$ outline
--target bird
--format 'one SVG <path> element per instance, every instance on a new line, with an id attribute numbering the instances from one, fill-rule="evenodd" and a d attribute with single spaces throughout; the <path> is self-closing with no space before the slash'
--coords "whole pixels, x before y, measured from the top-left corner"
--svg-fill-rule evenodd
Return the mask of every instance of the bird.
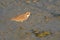
<path id="1" fill-rule="evenodd" d="M 16 17 L 12 17 L 11 20 L 11 21 L 22 22 L 23 22 L 28 19 L 31 13 L 30 12 L 26 12 L 23 14 L 17 15 Z"/>

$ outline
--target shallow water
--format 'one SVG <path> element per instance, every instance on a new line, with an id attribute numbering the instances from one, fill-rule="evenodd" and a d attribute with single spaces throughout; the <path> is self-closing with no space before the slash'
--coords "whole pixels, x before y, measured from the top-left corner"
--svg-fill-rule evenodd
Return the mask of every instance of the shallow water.
<path id="1" fill-rule="evenodd" d="M 30 3 L 27 3 L 26 0 L 0 0 L 0 40 L 60 40 L 60 15 L 59 17 L 57 16 L 53 16 L 56 15 L 60 14 L 60 0 L 38 0 L 35 2 L 32 1 L 34 0 L 30 0 Z M 27 12 L 28 11 L 32 12 L 31 13 L 30 17 L 25 21 L 23 22 L 15 22 L 10 20 L 10 18 L 14 17 L 20 14 Z M 39 31 L 49 31 L 53 33 L 53 35 L 52 36 L 48 36 L 41 38 L 36 37 L 31 31 L 33 29 Z M 44 17 L 47 16 L 47 18 Z M 54 14 L 51 14 L 52 13 Z"/>

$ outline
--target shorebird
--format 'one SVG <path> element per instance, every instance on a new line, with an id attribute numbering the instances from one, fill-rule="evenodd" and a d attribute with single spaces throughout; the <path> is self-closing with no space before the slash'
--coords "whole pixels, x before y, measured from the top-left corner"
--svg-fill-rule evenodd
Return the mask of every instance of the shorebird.
<path id="1" fill-rule="evenodd" d="M 15 17 L 11 18 L 11 21 L 22 22 L 28 19 L 30 15 L 30 12 L 26 12 L 23 14 L 18 15 Z"/>

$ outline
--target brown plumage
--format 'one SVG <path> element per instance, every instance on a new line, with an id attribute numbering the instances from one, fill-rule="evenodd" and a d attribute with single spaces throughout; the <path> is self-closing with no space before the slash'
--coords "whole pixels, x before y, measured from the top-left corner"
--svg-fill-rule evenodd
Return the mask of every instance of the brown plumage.
<path id="1" fill-rule="evenodd" d="M 19 15 L 10 19 L 13 21 L 20 22 L 22 22 L 28 19 L 30 15 L 30 12 L 26 12 L 26 13 Z"/>

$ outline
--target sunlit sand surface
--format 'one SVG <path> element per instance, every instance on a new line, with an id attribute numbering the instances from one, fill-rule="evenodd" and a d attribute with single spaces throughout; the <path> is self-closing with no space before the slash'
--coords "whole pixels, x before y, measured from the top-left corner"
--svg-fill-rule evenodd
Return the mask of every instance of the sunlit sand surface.
<path id="1" fill-rule="evenodd" d="M 30 12 L 26 12 L 26 13 L 18 15 L 15 17 L 11 18 L 11 21 L 22 22 L 28 19 L 30 15 Z"/>

